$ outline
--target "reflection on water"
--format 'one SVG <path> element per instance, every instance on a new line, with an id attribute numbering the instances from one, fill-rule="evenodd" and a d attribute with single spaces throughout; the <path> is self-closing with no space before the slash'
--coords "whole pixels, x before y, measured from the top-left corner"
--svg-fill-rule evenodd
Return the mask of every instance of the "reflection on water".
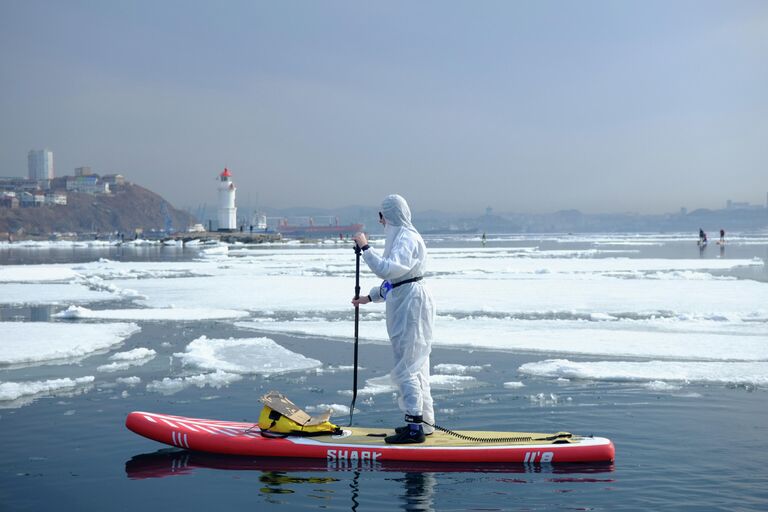
<path id="1" fill-rule="evenodd" d="M 165 448 L 154 452 L 136 455 L 125 463 L 126 476 L 130 479 L 163 478 L 169 476 L 190 474 L 195 469 L 201 468 L 224 470 L 277 472 L 287 473 L 304 472 L 371 472 L 375 471 L 411 473 L 431 472 L 436 473 L 455 473 L 464 472 L 525 474 L 540 473 L 559 475 L 594 473 L 609 473 L 614 471 L 614 463 L 563 463 L 559 464 L 477 463 L 420 462 L 406 461 L 378 461 L 358 460 L 344 461 L 317 459 L 236 456 L 187 451 L 174 448 Z"/>
<path id="2" fill-rule="evenodd" d="M 397 496 L 397 508 L 408 511 L 436 511 L 434 500 L 439 478 L 446 475 L 475 474 L 495 474 L 495 481 L 502 483 L 529 483 L 528 479 L 508 475 L 551 474 L 547 481 L 558 483 L 613 483 L 613 478 L 596 478 L 593 474 L 614 472 L 613 463 L 573 464 L 485 464 L 455 463 L 343 461 L 217 455 L 169 448 L 134 456 L 125 463 L 126 477 L 137 480 L 190 475 L 197 469 L 207 469 L 237 471 L 259 471 L 260 492 L 267 503 L 284 504 L 275 496 L 297 494 L 297 486 L 308 485 L 308 498 L 326 500 L 347 488 L 350 509 L 356 511 L 360 505 L 360 500 L 366 493 L 366 485 L 361 485 L 360 477 L 367 473 L 384 472 L 387 481 L 396 482 L 401 490 Z M 309 475 L 305 473 L 322 473 L 317 475 Z M 332 486 L 325 491 L 324 486 Z"/>
<path id="3" fill-rule="evenodd" d="M 402 478 L 395 479 L 403 484 L 404 492 L 400 498 L 401 504 L 401 509 L 409 511 L 430 511 L 435 510 L 433 501 L 437 482 L 435 473 L 406 472 Z"/>
<path id="4" fill-rule="evenodd" d="M 293 493 L 294 491 L 285 487 L 287 484 L 300 484 L 304 483 L 317 484 L 321 484 L 337 482 L 338 479 L 328 477 L 326 478 L 309 478 L 294 476 L 289 473 L 278 471 L 264 471 L 259 481 L 267 485 L 260 489 L 262 493 L 271 494 L 282 494 Z"/>

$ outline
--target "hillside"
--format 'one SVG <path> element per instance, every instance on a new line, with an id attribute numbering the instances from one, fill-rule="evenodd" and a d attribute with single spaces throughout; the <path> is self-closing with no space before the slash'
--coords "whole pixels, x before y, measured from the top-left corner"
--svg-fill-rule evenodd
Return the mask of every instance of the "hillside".
<path id="1" fill-rule="evenodd" d="M 135 184 L 127 184 L 113 188 L 112 195 L 95 195 L 73 192 L 68 192 L 68 204 L 64 206 L 44 206 L 32 208 L 0 208 L 0 233 L 23 233 L 29 235 L 45 235 L 55 232 L 61 233 L 74 232 L 96 232 L 100 233 L 117 232 L 132 234 L 136 228 L 142 228 L 146 231 L 153 229 L 163 229 L 166 224 L 166 217 L 169 217 L 174 230 L 184 230 L 196 221 L 192 215 L 176 209 L 159 195 Z"/>

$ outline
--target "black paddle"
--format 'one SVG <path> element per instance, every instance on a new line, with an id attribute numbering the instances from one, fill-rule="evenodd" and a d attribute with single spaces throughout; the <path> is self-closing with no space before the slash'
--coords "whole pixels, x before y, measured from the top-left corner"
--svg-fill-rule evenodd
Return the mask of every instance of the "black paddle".
<path id="1" fill-rule="evenodd" d="M 352 426 L 352 422 L 358 386 L 358 340 L 359 318 L 359 305 L 355 305 L 354 333 L 354 361 L 353 384 L 353 393 L 350 411 L 350 417 L 349 426 Z M 355 300 L 358 300 L 360 296 L 360 286 L 359 282 L 360 276 L 360 264 L 361 248 L 355 243 L 356 266 L 355 281 Z"/>

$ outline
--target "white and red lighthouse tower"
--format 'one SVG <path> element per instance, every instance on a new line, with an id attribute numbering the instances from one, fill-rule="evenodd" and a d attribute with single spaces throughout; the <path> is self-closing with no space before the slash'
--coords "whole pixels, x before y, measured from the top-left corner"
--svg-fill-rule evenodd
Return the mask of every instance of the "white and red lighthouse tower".
<path id="1" fill-rule="evenodd" d="M 232 175 L 226 167 L 223 172 L 219 175 L 220 180 L 218 186 L 219 205 L 218 212 L 218 217 L 219 231 L 233 231 L 237 229 L 237 222 L 235 200 L 236 187 L 230 179 Z"/>

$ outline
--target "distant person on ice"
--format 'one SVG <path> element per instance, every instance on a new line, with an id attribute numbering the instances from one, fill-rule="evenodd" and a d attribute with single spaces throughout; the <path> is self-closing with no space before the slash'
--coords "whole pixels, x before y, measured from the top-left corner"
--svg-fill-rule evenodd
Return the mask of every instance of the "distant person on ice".
<path id="1" fill-rule="evenodd" d="M 435 430 L 421 421 L 434 425 L 435 420 L 429 380 L 431 343 L 435 312 L 435 306 L 431 295 L 422 280 L 425 271 L 427 252 L 423 239 L 411 222 L 411 212 L 404 198 L 396 194 L 385 197 L 378 219 L 385 228 L 386 239 L 383 255 L 369 247 L 366 235 L 359 232 L 353 238 L 362 251 L 363 259 L 373 273 L 385 281 L 379 286 L 373 287 L 368 295 L 352 301 L 355 306 L 376 302 L 386 301 L 386 324 L 394 355 L 394 368 L 391 375 L 400 392 L 399 405 L 405 416 L 406 426 L 396 428 L 396 434 L 385 438 L 387 444 L 423 443 L 426 436 Z"/>

